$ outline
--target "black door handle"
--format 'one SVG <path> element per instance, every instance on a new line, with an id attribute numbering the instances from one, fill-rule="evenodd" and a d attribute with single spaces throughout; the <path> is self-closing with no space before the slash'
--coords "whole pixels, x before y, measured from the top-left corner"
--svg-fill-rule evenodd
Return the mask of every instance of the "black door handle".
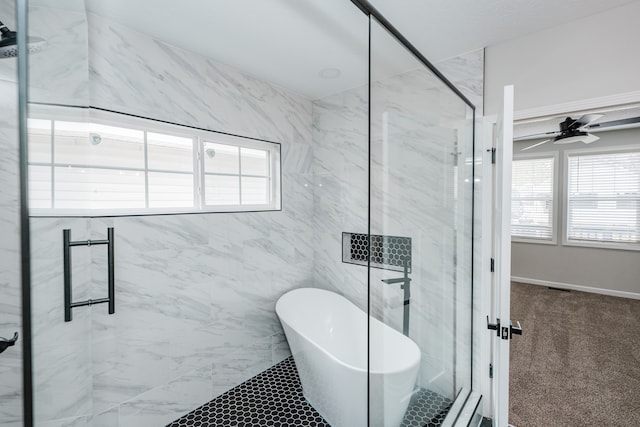
<path id="1" fill-rule="evenodd" d="M 513 334 L 522 335 L 523 331 L 519 321 L 517 321 L 517 326 L 513 326 L 513 324 L 511 320 L 510 322 L 510 340 L 513 336 Z"/>
<path id="2" fill-rule="evenodd" d="M 14 345 L 18 339 L 18 332 L 15 332 L 13 338 L 9 339 L 7 339 L 0 337 L 0 353 L 4 352 L 7 348 Z"/>

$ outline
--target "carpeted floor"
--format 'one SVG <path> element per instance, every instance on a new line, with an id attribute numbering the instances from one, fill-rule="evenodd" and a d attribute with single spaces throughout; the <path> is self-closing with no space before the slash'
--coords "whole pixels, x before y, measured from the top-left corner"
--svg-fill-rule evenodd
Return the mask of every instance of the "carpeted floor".
<path id="1" fill-rule="evenodd" d="M 510 373 L 510 423 L 517 427 L 592 426 L 640 426 L 640 301 L 573 291 L 552 290 L 543 286 L 512 283 L 511 304 L 511 319 L 521 321 L 524 332 L 523 336 L 515 336 L 511 344 Z"/>

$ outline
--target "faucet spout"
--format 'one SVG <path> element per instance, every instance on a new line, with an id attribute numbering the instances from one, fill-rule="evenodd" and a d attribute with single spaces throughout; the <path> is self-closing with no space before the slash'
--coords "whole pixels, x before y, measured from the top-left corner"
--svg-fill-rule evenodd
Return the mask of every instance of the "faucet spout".
<path id="1" fill-rule="evenodd" d="M 381 281 L 386 284 L 406 283 L 411 281 L 411 279 L 407 277 L 399 277 L 401 278 L 386 279 L 382 279 Z"/>

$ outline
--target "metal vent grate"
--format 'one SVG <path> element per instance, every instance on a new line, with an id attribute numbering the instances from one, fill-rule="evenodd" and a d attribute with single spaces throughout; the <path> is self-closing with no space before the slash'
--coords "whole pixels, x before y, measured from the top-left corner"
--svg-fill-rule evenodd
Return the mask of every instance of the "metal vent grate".
<path id="1" fill-rule="evenodd" d="M 375 235 L 371 235 L 371 267 L 399 271 L 404 271 L 405 262 L 411 272 L 411 238 L 406 237 Z M 343 262 L 348 263 L 366 266 L 369 258 L 368 241 L 368 235 L 360 233 L 345 233 L 343 235 Z"/>

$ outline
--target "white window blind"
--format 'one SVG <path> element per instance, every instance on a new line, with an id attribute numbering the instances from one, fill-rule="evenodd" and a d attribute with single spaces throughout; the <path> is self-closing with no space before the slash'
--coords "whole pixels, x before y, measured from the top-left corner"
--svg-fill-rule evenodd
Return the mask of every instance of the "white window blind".
<path id="1" fill-rule="evenodd" d="M 105 123 L 50 119 L 28 119 L 30 205 L 34 214 L 45 215 L 52 210 L 57 215 L 72 215 L 98 211 L 111 214 L 166 212 L 265 210 L 280 209 L 279 144 L 246 138 L 196 130 L 175 125 L 166 128 L 149 120 L 110 115 Z"/>
<path id="2" fill-rule="evenodd" d="M 622 152 L 611 154 L 568 155 L 568 189 L 567 234 L 568 240 L 625 243 L 640 243 L 640 152 Z"/>
<path id="3" fill-rule="evenodd" d="M 512 165 L 512 213 L 511 220 L 512 236 L 527 239 L 552 240 L 554 233 L 553 227 L 554 187 L 554 157 L 523 159 L 514 159 Z"/>

